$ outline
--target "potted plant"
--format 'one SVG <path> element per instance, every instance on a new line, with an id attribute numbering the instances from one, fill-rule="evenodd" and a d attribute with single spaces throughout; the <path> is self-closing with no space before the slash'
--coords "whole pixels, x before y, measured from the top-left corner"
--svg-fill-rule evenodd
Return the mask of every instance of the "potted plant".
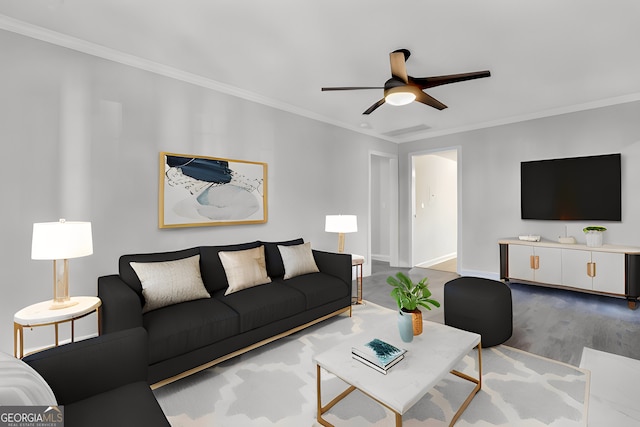
<path id="1" fill-rule="evenodd" d="M 428 277 L 424 278 L 415 284 L 408 276 L 399 271 L 395 276 L 388 276 L 387 283 L 394 288 L 390 295 L 396 300 L 399 311 L 399 324 L 401 336 L 404 341 L 411 341 L 414 335 L 418 335 L 422 333 L 422 314 L 418 306 L 431 310 L 431 306 L 440 307 L 440 303 L 431 298 L 432 294 L 428 287 Z M 411 325 L 410 334 L 401 326 L 407 323 Z"/>
<path id="2" fill-rule="evenodd" d="M 586 242 L 587 246 L 592 247 L 598 247 L 602 246 L 603 242 L 603 232 L 607 230 L 605 227 L 599 226 L 590 226 L 583 228 L 583 231 L 586 235 Z"/>

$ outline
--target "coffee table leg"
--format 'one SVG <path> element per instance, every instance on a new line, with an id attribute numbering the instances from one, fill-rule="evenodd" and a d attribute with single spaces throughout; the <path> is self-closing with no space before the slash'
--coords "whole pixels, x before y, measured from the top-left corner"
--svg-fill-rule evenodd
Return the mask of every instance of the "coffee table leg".
<path id="1" fill-rule="evenodd" d="M 317 391 L 317 421 L 322 425 L 328 427 L 334 427 L 332 424 L 322 418 L 322 415 L 328 411 L 340 401 L 357 388 L 354 386 L 350 386 L 344 391 L 329 402 L 326 406 L 322 407 L 321 396 L 321 369 L 320 365 L 316 365 Z M 384 406 L 395 414 L 395 421 L 396 427 L 402 427 L 402 415 L 366 393 L 363 393 Z"/>
<path id="2" fill-rule="evenodd" d="M 396 427 L 401 427 L 402 425 L 402 415 L 400 413 L 394 412 L 395 413 Z"/>
<path id="3" fill-rule="evenodd" d="M 455 424 L 466 408 L 467 408 L 471 401 L 481 388 L 482 384 L 482 350 L 480 342 L 477 347 L 477 360 L 478 378 L 474 378 L 468 375 L 455 370 L 451 371 L 452 374 L 476 384 L 474 388 L 458 410 L 454 415 L 450 424 L 448 425 L 452 426 Z"/>
<path id="4" fill-rule="evenodd" d="M 316 365 L 317 369 L 316 375 L 317 379 L 317 421 L 322 425 L 328 427 L 334 427 L 332 424 L 322 418 L 322 414 L 326 413 L 328 411 L 340 401 L 357 388 L 353 386 L 350 386 L 343 392 L 330 401 L 327 405 L 323 407 L 321 401 L 321 369 L 320 365 Z"/>
<path id="5" fill-rule="evenodd" d="M 330 426 L 330 424 L 325 421 L 322 417 L 323 411 L 321 400 L 321 367 L 318 365 L 316 365 L 317 369 L 316 375 L 317 381 L 317 420 L 321 425 L 326 426 Z"/>

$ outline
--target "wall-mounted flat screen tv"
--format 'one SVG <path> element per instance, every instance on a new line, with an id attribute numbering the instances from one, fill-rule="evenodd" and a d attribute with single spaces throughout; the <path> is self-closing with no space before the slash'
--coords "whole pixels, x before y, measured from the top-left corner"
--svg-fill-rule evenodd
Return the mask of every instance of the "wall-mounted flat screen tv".
<path id="1" fill-rule="evenodd" d="M 586 220 L 621 221 L 621 154 L 615 154 L 521 162 L 521 218 L 540 220 Z"/>

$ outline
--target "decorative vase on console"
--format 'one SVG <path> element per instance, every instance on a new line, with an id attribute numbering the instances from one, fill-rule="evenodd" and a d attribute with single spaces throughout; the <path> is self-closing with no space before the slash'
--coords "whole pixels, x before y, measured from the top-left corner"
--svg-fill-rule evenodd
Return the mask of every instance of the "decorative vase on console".
<path id="1" fill-rule="evenodd" d="M 432 293 L 428 288 L 428 278 L 424 278 L 416 284 L 408 276 L 401 272 L 398 272 L 395 277 L 390 275 L 387 279 L 387 283 L 394 288 L 390 294 L 396 301 L 399 309 L 398 322 L 399 329 L 402 340 L 406 342 L 412 341 L 413 337 L 422 333 L 423 328 L 422 313 L 418 307 L 419 305 L 431 311 L 430 305 L 436 307 L 440 307 L 440 303 L 431 298 Z"/>
<path id="2" fill-rule="evenodd" d="M 603 234 L 606 229 L 605 227 L 597 226 L 589 226 L 582 229 L 586 236 L 586 245 L 589 247 L 601 247 L 603 244 Z"/>

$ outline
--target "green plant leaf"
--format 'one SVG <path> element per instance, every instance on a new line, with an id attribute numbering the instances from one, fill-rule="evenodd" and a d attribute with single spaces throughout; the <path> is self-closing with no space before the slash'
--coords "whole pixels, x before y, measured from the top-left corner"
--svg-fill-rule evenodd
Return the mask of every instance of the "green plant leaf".
<path id="1" fill-rule="evenodd" d="M 430 298 L 432 294 L 428 287 L 428 277 L 424 278 L 415 284 L 407 275 L 402 272 L 398 272 L 395 276 L 388 276 L 387 283 L 394 288 L 390 294 L 395 300 L 400 310 L 415 310 L 419 306 L 424 307 L 431 311 L 430 305 L 436 307 L 440 307 L 440 304 L 435 300 Z"/>

